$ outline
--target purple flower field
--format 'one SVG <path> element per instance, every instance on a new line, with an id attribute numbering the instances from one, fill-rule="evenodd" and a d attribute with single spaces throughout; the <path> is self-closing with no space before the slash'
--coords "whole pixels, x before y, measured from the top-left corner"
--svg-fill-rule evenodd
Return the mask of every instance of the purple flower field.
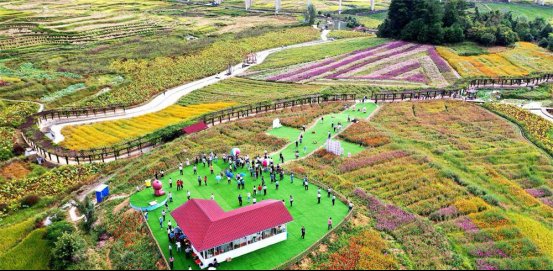
<path id="1" fill-rule="evenodd" d="M 271 76 L 265 79 L 272 81 L 293 82 L 305 82 L 321 80 L 351 80 L 386 81 L 445 86 L 448 82 L 443 74 L 453 74 L 452 70 L 446 61 L 440 57 L 433 46 L 416 44 L 400 41 L 394 41 L 377 46 L 353 52 L 286 70 L 282 73 Z"/>

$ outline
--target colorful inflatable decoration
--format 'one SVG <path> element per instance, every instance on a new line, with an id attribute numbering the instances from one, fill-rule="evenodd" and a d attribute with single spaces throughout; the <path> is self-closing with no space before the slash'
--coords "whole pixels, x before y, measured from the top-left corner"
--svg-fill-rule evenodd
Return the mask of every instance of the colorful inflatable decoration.
<path id="1" fill-rule="evenodd" d="M 163 191 L 162 187 L 162 183 L 158 180 L 154 180 L 152 183 L 152 187 L 154 190 L 154 194 L 157 198 L 158 197 L 165 195 L 165 191 Z"/>
<path id="2" fill-rule="evenodd" d="M 241 152 L 240 153 L 240 149 L 236 148 L 235 148 L 231 149 L 231 150 L 230 154 L 235 157 L 239 156 Z"/>

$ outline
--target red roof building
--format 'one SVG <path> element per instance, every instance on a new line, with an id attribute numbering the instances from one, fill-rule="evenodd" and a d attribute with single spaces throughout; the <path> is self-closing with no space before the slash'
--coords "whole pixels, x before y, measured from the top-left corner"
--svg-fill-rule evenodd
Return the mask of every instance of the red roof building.
<path id="1" fill-rule="evenodd" d="M 246 254 L 281 241 L 287 240 L 286 224 L 294 220 L 282 201 L 266 200 L 253 205 L 226 212 L 213 200 L 192 199 L 173 211 L 171 214 L 190 242 L 194 251 L 199 257 L 201 262 L 200 266 L 204 268 L 215 259 L 220 262 Z"/>

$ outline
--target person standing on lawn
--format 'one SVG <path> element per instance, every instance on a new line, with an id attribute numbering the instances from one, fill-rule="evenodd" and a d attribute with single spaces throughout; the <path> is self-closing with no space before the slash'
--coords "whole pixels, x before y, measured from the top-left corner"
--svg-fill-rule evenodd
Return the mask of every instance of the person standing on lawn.
<path id="1" fill-rule="evenodd" d="M 253 196 L 256 196 L 257 194 L 257 190 L 255 186 L 253 188 Z"/>
<path id="2" fill-rule="evenodd" d="M 319 190 L 317 194 L 318 204 L 322 203 L 321 202 L 321 194 Z"/>
<path id="3" fill-rule="evenodd" d="M 162 210 L 162 216 L 164 222 L 166 219 L 166 214 L 165 210 Z"/>
<path id="4" fill-rule="evenodd" d="M 336 196 L 333 196 L 332 199 L 332 206 L 335 206 Z"/>
<path id="5" fill-rule="evenodd" d="M 183 165 L 181 162 L 179 165 L 179 170 L 181 177 L 183 174 Z"/>
<path id="6" fill-rule="evenodd" d="M 187 194 L 187 199 L 190 200 L 191 198 L 191 193 L 188 189 Z"/>
<path id="7" fill-rule="evenodd" d="M 215 200 L 215 197 L 213 193 L 212 193 L 210 198 L 211 200 Z"/>
<path id="8" fill-rule="evenodd" d="M 172 204 L 173 200 L 172 192 L 169 192 L 168 196 L 169 200 L 169 202 L 171 202 Z"/>
<path id="9" fill-rule="evenodd" d="M 252 203 L 254 206 L 257 202 L 257 199 L 255 198 L 253 198 Z"/>
<path id="10" fill-rule="evenodd" d="M 210 165 L 210 172 L 212 176 L 214 173 L 214 169 L 213 165 Z"/>
<path id="11" fill-rule="evenodd" d="M 294 207 L 293 206 L 294 199 L 292 195 L 290 195 L 290 200 L 289 198 L 290 206 L 290 207 Z"/>
<path id="12" fill-rule="evenodd" d="M 281 163 L 284 163 L 284 157 L 282 153 L 279 154 L 279 155 Z"/>
<path id="13" fill-rule="evenodd" d="M 267 194 L 267 187 L 265 184 L 263 187 L 264 196 L 268 195 Z"/>
<path id="14" fill-rule="evenodd" d="M 301 232 L 301 238 L 304 239 L 305 239 L 306 231 L 305 227 L 303 226 L 302 225 Z"/>
<path id="15" fill-rule="evenodd" d="M 331 196 L 332 190 L 330 187 L 327 189 L 327 193 L 329 199 Z"/>
<path id="16" fill-rule="evenodd" d="M 290 176 L 290 183 L 293 184 L 294 180 L 294 173 L 291 173 Z"/>
<path id="17" fill-rule="evenodd" d="M 206 187 L 207 185 L 207 176 L 204 176 L 204 183 Z"/>
<path id="18" fill-rule="evenodd" d="M 193 168 L 194 175 L 197 175 L 197 165 L 194 165 Z"/>
<path id="19" fill-rule="evenodd" d="M 161 217 L 159 218 L 160 228 L 163 229 L 163 224 L 164 220 L 163 217 Z"/>
<path id="20" fill-rule="evenodd" d="M 202 186 L 202 183 L 201 176 L 198 175 L 197 181 L 198 181 L 199 186 Z"/>
<path id="21" fill-rule="evenodd" d="M 169 188 L 172 189 L 173 185 L 173 181 L 171 177 L 169 180 Z"/>
<path id="22" fill-rule="evenodd" d="M 275 183 L 276 187 L 277 192 L 279 188 L 279 182 L 278 179 Z"/>
<path id="23" fill-rule="evenodd" d="M 238 198 L 239 206 L 242 206 L 243 204 L 243 202 L 241 194 L 239 194 Z"/>
<path id="24" fill-rule="evenodd" d="M 251 197 L 251 193 L 247 193 L 247 202 L 250 203 Z"/>
<path id="25" fill-rule="evenodd" d="M 147 210 L 144 214 L 144 217 L 147 222 L 148 219 L 148 214 Z"/>
<path id="26" fill-rule="evenodd" d="M 331 230 L 333 228 L 333 224 L 332 217 L 330 217 L 328 221 L 328 230 Z"/>

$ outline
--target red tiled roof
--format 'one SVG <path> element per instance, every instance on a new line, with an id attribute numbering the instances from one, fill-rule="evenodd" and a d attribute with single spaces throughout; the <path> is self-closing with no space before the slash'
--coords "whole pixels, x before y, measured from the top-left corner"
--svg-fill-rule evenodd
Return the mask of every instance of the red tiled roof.
<path id="1" fill-rule="evenodd" d="M 203 251 L 270 228 L 290 222 L 294 219 L 281 201 L 271 200 L 262 201 L 256 204 L 241 208 L 225 213 L 215 201 L 211 200 L 192 199 L 170 213 L 188 238 L 196 250 Z"/>
<path id="2" fill-rule="evenodd" d="M 195 133 L 206 129 L 209 127 L 202 121 L 200 121 L 196 123 L 191 125 L 184 128 L 183 129 L 183 133 L 188 134 L 190 134 Z"/>

